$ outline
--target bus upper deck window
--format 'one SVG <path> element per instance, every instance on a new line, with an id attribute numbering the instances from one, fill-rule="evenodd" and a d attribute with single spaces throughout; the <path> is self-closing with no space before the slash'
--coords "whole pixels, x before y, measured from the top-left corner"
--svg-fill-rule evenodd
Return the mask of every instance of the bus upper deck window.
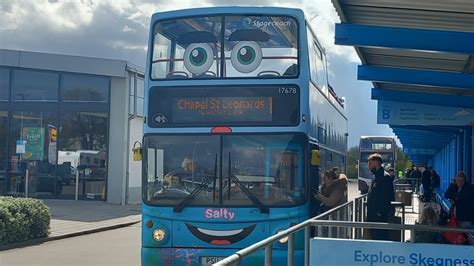
<path id="1" fill-rule="evenodd" d="M 227 16 L 225 19 L 226 36 L 224 38 L 224 44 L 226 56 L 225 67 L 227 77 L 249 77 L 268 78 L 289 77 L 298 75 L 298 59 L 297 24 L 295 19 L 285 16 Z"/>
<path id="2" fill-rule="evenodd" d="M 268 78 L 277 77 L 293 77 L 298 75 L 298 26 L 295 18 L 287 16 L 247 16 L 238 15 L 234 16 L 208 16 L 183 18 L 160 21 L 155 23 L 151 67 L 151 79 L 208 79 L 226 77 Z"/>

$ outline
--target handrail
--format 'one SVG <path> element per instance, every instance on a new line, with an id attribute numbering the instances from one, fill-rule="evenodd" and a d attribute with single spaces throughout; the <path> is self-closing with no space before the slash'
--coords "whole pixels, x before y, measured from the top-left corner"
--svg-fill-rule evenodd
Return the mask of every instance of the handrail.
<path id="1" fill-rule="evenodd" d="M 436 193 L 436 200 L 441 206 L 444 210 L 444 211 L 449 212 L 450 208 L 451 210 L 452 205 L 449 201 L 445 200 L 444 199 L 442 195 L 438 193 Z"/>
<path id="2" fill-rule="evenodd" d="M 262 240 L 250 246 L 243 249 L 220 261 L 213 265 L 219 266 L 222 265 L 226 265 L 239 262 L 238 261 L 242 258 L 255 252 L 271 244 L 276 241 L 289 235 L 297 232 L 309 225 L 310 221 L 311 220 L 307 220 L 299 224 L 293 226 L 285 230 L 281 231 L 274 235 L 268 238 Z"/>
<path id="3" fill-rule="evenodd" d="M 309 220 L 309 223 L 313 226 L 323 226 L 346 227 L 350 227 L 365 228 L 376 229 L 399 230 L 429 231 L 438 232 L 453 232 L 470 233 L 474 233 L 474 228 L 466 227 L 459 227 L 439 226 L 435 226 L 415 224 L 397 224 L 387 223 L 365 222 L 351 222 L 339 221 L 317 220 Z"/>
<path id="4" fill-rule="evenodd" d="M 284 237 L 297 232 L 307 226 L 311 219 L 304 221 L 285 230 L 278 232 L 277 234 L 262 240 L 252 245 L 240 250 L 236 252 L 230 256 L 214 265 L 225 265 L 235 263 L 239 261 L 242 258 L 258 250 L 263 248 Z M 312 219 L 320 219 L 331 215 L 336 212 L 349 206 L 353 204 L 353 201 L 349 201 L 314 217 Z M 363 195 L 357 198 L 365 197 Z"/>
<path id="5" fill-rule="evenodd" d="M 274 235 L 258 242 L 237 252 L 212 265 L 220 266 L 225 265 L 231 265 L 239 262 L 245 257 L 253 253 L 265 248 L 265 265 L 269 264 L 271 261 L 271 254 L 272 244 L 282 238 L 288 237 L 288 239 L 292 239 L 294 234 L 305 228 L 305 265 L 309 262 L 307 257 L 309 253 L 309 228 L 317 226 L 318 227 L 324 226 L 329 227 L 347 227 L 361 229 L 367 228 L 376 229 L 399 230 L 411 230 L 411 242 L 415 242 L 415 231 L 450 232 L 474 233 L 474 228 L 458 227 L 438 226 L 402 224 L 380 223 L 371 222 L 353 221 L 349 222 L 345 221 L 321 220 L 321 218 L 326 217 L 342 209 L 351 205 L 355 207 L 354 203 L 363 199 L 368 194 L 364 194 L 351 201 L 337 207 L 310 219 L 304 221 L 285 230 L 281 231 Z M 288 245 L 288 254 L 293 254 L 293 250 L 290 250 L 290 245 Z M 290 266 L 293 262 L 293 258 L 288 258 L 289 264 Z"/>
<path id="6" fill-rule="evenodd" d="M 352 201 L 363 199 L 361 198 L 367 197 L 368 193 L 364 193 L 366 194 L 363 194 L 353 199 L 355 200 Z"/>
<path id="7" fill-rule="evenodd" d="M 350 201 L 338 206 L 327 211 L 303 222 L 293 226 L 285 230 L 281 231 L 276 234 L 272 236 L 262 240 L 252 245 L 240 250 L 228 257 L 213 265 L 225 265 L 234 263 L 238 262 L 242 258 L 260 249 L 265 248 L 270 245 L 274 242 L 280 239 L 293 234 L 305 228 L 312 219 L 321 219 L 329 216 L 336 212 L 345 208 L 353 205 L 356 200 L 360 200 L 368 195 L 364 194 L 356 198 L 352 201 Z"/>
<path id="8" fill-rule="evenodd" d="M 376 229 L 401 230 L 419 231 L 450 232 L 474 233 L 474 229 L 465 227 L 445 227 L 437 226 L 419 225 L 397 224 L 366 222 L 351 222 L 339 221 L 317 220 L 315 218 L 307 220 L 286 230 L 280 232 L 273 236 L 256 243 L 235 253 L 228 257 L 214 264 L 216 266 L 227 265 L 239 262 L 242 258 L 270 245 L 274 242 L 282 238 L 286 237 L 299 231 L 307 226 L 326 226 L 343 227 L 366 228 Z"/>
<path id="9" fill-rule="evenodd" d="M 421 183 L 421 179 L 415 178 L 398 178 L 393 181 L 394 186 L 401 185 L 409 185 L 411 190 L 414 192 L 418 192 L 418 189 Z"/>
<path id="10" fill-rule="evenodd" d="M 346 207 L 353 204 L 353 201 L 350 201 L 343 204 L 333 208 L 327 211 L 312 218 L 310 219 L 320 219 L 324 217 L 329 216 L 338 211 L 345 208 Z"/>
<path id="11" fill-rule="evenodd" d="M 367 196 L 369 194 L 364 194 L 357 197 L 352 200 L 331 209 L 310 219 L 320 219 L 324 217 L 329 216 L 336 212 L 349 206 L 354 204 L 354 202 L 361 200 Z"/>

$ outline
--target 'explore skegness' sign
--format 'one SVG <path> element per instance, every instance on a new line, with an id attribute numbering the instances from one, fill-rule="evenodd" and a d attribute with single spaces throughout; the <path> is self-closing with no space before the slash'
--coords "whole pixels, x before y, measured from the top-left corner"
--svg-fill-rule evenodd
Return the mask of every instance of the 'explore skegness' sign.
<path id="1" fill-rule="evenodd" d="M 310 265 L 324 266 L 328 265 L 355 266 L 359 265 L 376 266 L 408 265 L 414 266 L 474 266 L 474 246 L 447 245 L 445 244 L 417 244 L 384 241 L 352 240 L 319 238 L 314 238 L 310 240 Z"/>

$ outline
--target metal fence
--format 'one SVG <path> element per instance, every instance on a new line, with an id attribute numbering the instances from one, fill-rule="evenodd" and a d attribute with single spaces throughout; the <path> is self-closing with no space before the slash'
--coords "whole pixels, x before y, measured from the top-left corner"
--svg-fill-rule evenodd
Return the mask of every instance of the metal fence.
<path id="1" fill-rule="evenodd" d="M 395 191 L 396 190 L 403 190 L 410 191 L 414 193 L 419 193 L 420 191 L 421 179 L 411 178 L 400 178 L 402 179 L 397 179 L 393 182 Z"/>
<path id="2" fill-rule="evenodd" d="M 294 265 L 293 261 L 294 255 L 294 235 L 301 230 L 305 229 L 305 243 L 304 247 L 305 253 L 305 265 L 308 265 L 309 240 L 312 228 L 310 228 L 311 222 L 315 220 L 325 220 L 329 222 L 336 221 L 353 221 L 362 222 L 365 215 L 364 206 L 364 202 L 366 202 L 367 194 L 364 194 L 351 201 L 334 208 L 315 217 L 282 231 L 275 235 L 254 244 L 237 252 L 214 265 L 239 265 L 243 258 L 263 248 L 265 249 L 265 265 L 272 265 L 272 244 L 283 238 L 288 237 L 288 258 L 287 265 Z M 358 238 L 362 237 L 362 231 L 349 227 L 334 230 L 335 226 L 321 226 L 314 230 L 313 236 L 321 236 L 341 238 L 342 235 L 345 238 Z"/>
<path id="3" fill-rule="evenodd" d="M 445 231 L 468 233 L 474 233 L 474 229 L 470 228 L 430 226 L 422 225 L 397 224 L 364 222 L 365 212 L 365 203 L 368 195 L 363 195 L 351 201 L 339 206 L 315 217 L 298 224 L 254 244 L 237 252 L 213 265 L 219 266 L 226 265 L 239 265 L 244 258 L 262 249 L 265 249 L 265 265 L 272 265 L 272 244 L 283 238 L 288 237 L 287 260 L 287 265 L 294 266 L 294 237 L 297 232 L 304 230 L 304 265 L 309 265 L 309 243 L 312 236 L 332 237 L 350 239 L 360 239 L 364 237 L 363 233 L 365 229 L 380 229 L 399 230 L 404 232 L 408 229 L 411 233 L 411 242 L 415 242 L 415 231 L 447 232 Z"/>

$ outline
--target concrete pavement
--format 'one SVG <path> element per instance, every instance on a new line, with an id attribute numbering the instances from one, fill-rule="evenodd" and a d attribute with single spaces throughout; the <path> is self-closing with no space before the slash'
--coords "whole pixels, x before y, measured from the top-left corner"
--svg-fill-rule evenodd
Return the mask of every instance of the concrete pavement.
<path id="1" fill-rule="evenodd" d="M 37 239 L 0 246 L 0 250 L 4 250 L 31 245 L 53 240 L 107 230 L 127 226 L 141 221 L 141 209 L 140 205 L 125 205 L 125 206 L 110 204 L 105 202 L 93 201 L 82 201 L 60 200 L 48 199 L 43 201 L 47 204 L 51 211 L 50 235 L 46 238 Z"/>
<path id="2" fill-rule="evenodd" d="M 43 243 L 38 245 L 8 250 L 0 252 L 0 266 L 139 266 L 141 254 L 141 222 L 133 225 L 117 229 L 90 234 Z"/>

